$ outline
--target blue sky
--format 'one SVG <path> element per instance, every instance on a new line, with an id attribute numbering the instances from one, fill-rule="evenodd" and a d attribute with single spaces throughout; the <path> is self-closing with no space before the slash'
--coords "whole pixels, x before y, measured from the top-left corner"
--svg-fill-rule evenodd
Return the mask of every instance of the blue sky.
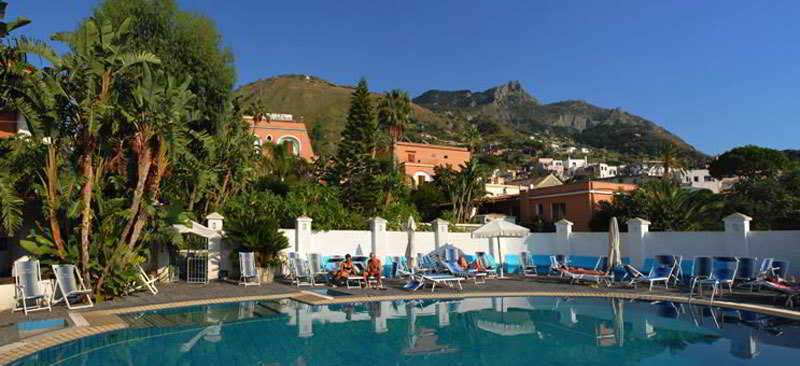
<path id="1" fill-rule="evenodd" d="M 605 107 L 618 107 L 657 122 L 706 153 L 717 154 L 736 146 L 754 144 L 781 149 L 800 148 L 800 21 L 800 2 L 792 1 L 523 1 L 246 1 L 181 0 L 181 7 L 212 16 L 235 55 L 240 84 L 271 76 L 290 73 L 309 74 L 342 84 L 353 84 L 364 75 L 375 92 L 399 87 L 416 96 L 428 89 L 461 89 L 482 90 L 512 80 L 520 80 L 525 88 L 543 103 L 577 98 Z M 71 29 L 97 5 L 96 0 L 11 0 L 9 16 L 29 16 L 34 22 L 19 33 L 44 39 L 53 32 Z"/>

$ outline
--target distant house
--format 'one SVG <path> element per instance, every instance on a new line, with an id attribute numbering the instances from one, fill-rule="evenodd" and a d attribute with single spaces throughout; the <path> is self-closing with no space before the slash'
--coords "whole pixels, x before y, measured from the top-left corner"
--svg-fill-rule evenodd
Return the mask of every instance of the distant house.
<path id="1" fill-rule="evenodd" d="M 713 178 L 710 174 L 708 169 L 694 169 L 690 170 L 684 170 L 679 173 L 681 186 L 688 189 L 707 189 L 714 193 L 718 193 L 723 190 L 723 181 Z"/>
<path id="2" fill-rule="evenodd" d="M 245 121 L 249 124 L 252 129 L 252 133 L 258 138 L 255 143 L 258 147 L 268 143 L 283 145 L 287 148 L 289 152 L 310 161 L 315 158 L 309 135 L 304 122 L 294 121 L 292 114 L 266 114 L 263 119 L 257 121 L 251 116 L 244 116 Z"/>
<path id="3" fill-rule="evenodd" d="M 578 231 L 590 231 L 589 223 L 594 213 L 599 207 L 599 203 L 603 201 L 611 201 L 616 193 L 635 190 L 636 185 L 592 181 L 532 189 L 520 194 L 518 201 L 520 222 L 524 224 L 530 224 L 540 219 L 546 222 L 554 223 L 562 219 L 570 220 L 574 225 L 573 230 Z"/>
<path id="4" fill-rule="evenodd" d="M 578 169 L 582 168 L 588 165 L 588 159 L 584 157 L 583 159 L 576 159 L 568 158 L 565 162 L 565 169 L 571 173 L 573 173 Z"/>
<path id="5" fill-rule="evenodd" d="M 565 171 L 564 166 L 564 161 L 560 160 L 556 160 L 552 158 L 539 158 L 538 161 L 539 167 L 546 171 L 550 171 L 554 173 L 559 176 L 563 176 Z"/>
<path id="6" fill-rule="evenodd" d="M 396 142 L 392 148 L 392 154 L 396 162 L 401 165 L 406 175 L 410 177 L 415 185 L 432 180 L 435 175 L 435 166 L 451 167 L 456 170 L 460 170 L 460 166 L 468 162 L 471 158 L 471 154 L 468 149 L 460 147 L 404 142 Z"/>
<path id="7" fill-rule="evenodd" d="M 590 164 L 576 170 L 575 175 L 580 176 L 584 176 L 589 175 L 595 178 L 605 178 L 614 177 L 618 175 L 618 170 L 619 170 L 617 166 L 608 165 L 604 163 L 593 163 L 595 164 Z"/>

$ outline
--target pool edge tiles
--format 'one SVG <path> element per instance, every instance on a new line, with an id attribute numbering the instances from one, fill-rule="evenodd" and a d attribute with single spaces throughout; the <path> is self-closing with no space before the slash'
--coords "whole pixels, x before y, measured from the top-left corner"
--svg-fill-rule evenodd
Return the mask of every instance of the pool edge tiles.
<path id="1" fill-rule="evenodd" d="M 708 306 L 722 307 L 756 312 L 774 316 L 800 320 L 800 311 L 772 307 L 760 305 L 719 301 L 711 302 L 704 299 L 690 299 L 685 296 L 674 296 L 643 293 L 592 291 L 539 291 L 493 292 L 433 293 L 412 293 L 405 295 L 371 296 L 349 296 L 327 299 L 318 294 L 311 295 L 305 291 L 271 295 L 236 297 L 185 301 L 142 306 L 91 311 L 80 313 L 89 321 L 89 326 L 79 327 L 71 327 L 37 336 L 32 339 L 20 341 L 5 346 L 18 345 L 0 355 L 0 365 L 8 364 L 39 351 L 78 339 L 129 327 L 117 314 L 159 310 L 202 305 L 288 298 L 312 305 L 418 299 L 450 299 L 484 297 L 509 297 L 532 296 L 616 298 L 676 302 Z M 122 322 L 109 322 L 104 324 L 94 323 L 89 319 L 100 319 L 111 314 Z M 307 301 L 302 301 L 305 297 L 314 298 Z"/>

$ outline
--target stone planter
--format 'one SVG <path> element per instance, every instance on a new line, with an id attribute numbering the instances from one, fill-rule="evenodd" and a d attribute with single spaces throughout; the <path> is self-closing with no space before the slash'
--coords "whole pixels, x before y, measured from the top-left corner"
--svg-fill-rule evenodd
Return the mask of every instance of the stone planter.
<path id="1" fill-rule="evenodd" d="M 258 267 L 257 270 L 259 274 L 261 283 L 270 283 L 274 282 L 276 274 L 280 274 L 281 270 L 281 266 L 271 266 L 269 267 Z"/>

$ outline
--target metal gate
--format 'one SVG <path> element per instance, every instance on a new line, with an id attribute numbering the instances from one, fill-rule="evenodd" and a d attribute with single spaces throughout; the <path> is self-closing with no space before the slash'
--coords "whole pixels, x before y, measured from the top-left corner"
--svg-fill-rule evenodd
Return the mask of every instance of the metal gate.
<path id="1" fill-rule="evenodd" d="M 208 253 L 189 253 L 187 257 L 186 277 L 188 283 L 195 283 L 208 284 Z"/>

